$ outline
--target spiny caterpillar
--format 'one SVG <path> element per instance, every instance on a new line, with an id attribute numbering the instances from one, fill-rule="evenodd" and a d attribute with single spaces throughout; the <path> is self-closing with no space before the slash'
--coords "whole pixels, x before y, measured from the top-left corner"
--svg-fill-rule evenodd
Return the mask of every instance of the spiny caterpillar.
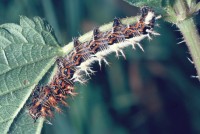
<path id="1" fill-rule="evenodd" d="M 31 102 L 28 106 L 30 116 L 36 121 L 40 117 L 46 118 L 47 117 L 53 117 L 52 111 L 55 110 L 61 113 L 61 109 L 58 106 L 59 104 L 68 105 L 65 101 L 66 98 L 70 96 L 75 96 L 77 93 L 74 92 L 74 82 L 84 83 L 87 81 L 83 78 L 84 74 L 89 75 L 94 73 L 90 66 L 90 65 L 98 60 L 100 67 L 103 60 L 107 65 L 108 63 L 105 58 L 105 56 L 113 52 L 115 52 L 118 57 L 120 52 L 125 58 L 125 56 L 122 49 L 130 45 L 135 49 L 135 45 L 137 45 L 143 50 L 142 46 L 139 43 L 141 40 L 147 37 L 151 39 L 150 35 L 160 35 L 153 31 L 155 24 L 155 20 L 160 17 L 157 17 L 152 9 L 148 7 L 142 7 L 141 10 L 141 16 L 137 23 L 130 25 L 126 25 L 122 24 L 120 20 L 116 17 L 114 20 L 112 29 L 104 32 L 101 32 L 97 27 L 93 31 L 93 36 L 90 41 L 80 42 L 77 38 L 73 39 L 74 49 L 65 57 L 58 57 L 56 61 L 58 69 L 56 74 L 48 85 L 40 87 L 37 86 L 34 90 L 32 94 Z"/>

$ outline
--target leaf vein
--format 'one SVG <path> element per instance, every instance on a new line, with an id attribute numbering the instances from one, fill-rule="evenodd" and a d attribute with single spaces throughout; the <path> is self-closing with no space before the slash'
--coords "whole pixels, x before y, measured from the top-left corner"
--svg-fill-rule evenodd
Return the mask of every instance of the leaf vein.
<path id="1" fill-rule="evenodd" d="M 20 65 L 22 66 L 18 66 L 11 68 L 9 69 L 11 70 L 7 70 L 4 72 L 0 73 L 0 75 L 2 75 L 8 72 L 18 68 L 21 67 L 29 65 L 40 61 L 52 58 L 56 56 L 56 53 L 55 55 L 44 58 L 38 59 L 34 61 L 30 62 L 26 64 Z"/>

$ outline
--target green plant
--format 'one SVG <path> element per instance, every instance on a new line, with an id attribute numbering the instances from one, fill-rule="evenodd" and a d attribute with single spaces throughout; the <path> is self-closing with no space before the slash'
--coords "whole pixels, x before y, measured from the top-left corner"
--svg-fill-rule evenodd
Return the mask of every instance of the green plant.
<path id="1" fill-rule="evenodd" d="M 200 54 L 200 44 L 199 46 L 200 38 L 197 29 L 196 24 L 195 26 L 194 18 L 195 14 L 197 14 L 200 9 L 200 2 L 196 3 L 198 2 L 195 0 L 144 0 L 140 1 L 136 0 L 124 0 L 132 5 L 140 7 L 146 5 L 154 7 L 156 10 L 162 14 L 164 20 L 169 22 L 177 26 L 182 34 L 183 36 L 183 41 L 180 42 L 186 42 L 186 43 L 188 47 L 195 66 L 198 76 L 196 77 L 200 76 L 200 64 L 199 60 Z"/>
<path id="2" fill-rule="evenodd" d="M 14 133 L 22 131 L 28 133 L 40 133 L 43 123 L 42 118 L 38 123 L 33 125 L 31 119 L 27 117 L 25 103 L 31 93 L 32 89 L 43 79 L 43 83 L 48 82 L 48 78 L 50 78 L 48 72 L 53 70 L 55 61 L 55 57 L 66 54 L 73 49 L 72 42 L 63 47 L 57 41 L 50 26 L 41 19 L 36 17 L 32 20 L 22 16 L 20 19 L 20 25 L 12 24 L 5 24 L 1 25 L 0 31 L 1 37 L 1 44 L 0 45 L 1 49 L 0 56 L 1 62 L 0 71 L 1 69 L 0 78 L 1 82 L 0 87 L 1 90 L 0 95 L 1 95 L 0 104 L 5 104 L 0 107 L 1 122 L 0 127 L 0 133 Z M 198 67 L 200 70 L 200 65 L 198 64 L 199 46 L 198 47 L 199 38 L 193 21 L 193 17 L 194 13 L 198 11 L 200 3 L 196 4 L 196 1 L 189 0 L 187 1 L 172 1 L 174 0 L 164 1 L 159 0 L 143 1 L 129 0 L 128 2 L 136 6 L 140 7 L 144 5 L 150 6 L 156 9 L 158 13 L 161 13 L 164 19 L 178 26 L 185 39 L 184 39 L 188 45 L 196 67 L 199 75 Z M 80 37 L 82 42 L 91 37 L 91 32 Z M 101 30 L 106 30 L 111 28 L 111 24 L 107 24 L 104 26 L 102 26 Z M 132 24 L 131 20 L 136 20 L 134 16 L 134 19 L 124 19 L 125 23 Z M 188 31 L 192 31 L 192 34 L 188 35 Z M 25 130 L 21 129 L 23 128 L 28 128 Z M 9 106 L 6 104 L 11 104 Z"/>
<path id="3" fill-rule="evenodd" d="M 1 42 L 1 52 L 0 54 L 1 64 L 0 68 L 1 72 L 0 76 L 1 82 L 0 88 L 1 90 L 1 96 L 0 102 L 1 106 L 0 111 L 1 118 L 0 133 L 16 133 L 21 131 L 25 131 L 31 133 L 35 132 L 38 133 L 42 130 L 43 119 L 41 119 L 32 127 L 33 120 L 26 114 L 26 110 L 25 104 L 29 97 L 34 87 L 43 79 L 47 83 L 51 78 L 47 72 L 53 70 L 56 58 L 56 57 L 66 55 L 74 48 L 72 42 L 65 46 L 61 48 L 55 37 L 52 29 L 50 25 L 39 17 L 36 17 L 31 20 L 26 17 L 22 16 L 20 18 L 20 25 L 14 24 L 4 24 L 0 26 Z M 85 41 L 91 38 L 93 32 L 89 32 L 80 37 L 80 41 Z M 136 22 L 136 18 L 130 17 L 132 18 L 127 18 L 121 21 L 125 24 L 130 24 Z M 101 27 L 100 28 L 101 31 L 105 31 L 112 28 L 112 22 Z M 32 129 L 24 129 L 22 128 L 31 128 Z M 55 73 L 52 73 L 53 76 Z"/>

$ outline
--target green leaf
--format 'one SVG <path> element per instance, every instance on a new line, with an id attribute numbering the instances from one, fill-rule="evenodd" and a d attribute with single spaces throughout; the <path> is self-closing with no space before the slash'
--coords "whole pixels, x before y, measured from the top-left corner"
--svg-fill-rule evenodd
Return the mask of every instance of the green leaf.
<path id="1" fill-rule="evenodd" d="M 42 126 L 43 122 L 41 118 L 35 125 L 31 118 L 28 114 L 27 109 L 25 105 L 33 89 L 48 71 L 55 63 L 55 57 L 60 54 L 61 49 L 58 42 L 55 37 L 52 29 L 50 25 L 42 19 L 38 17 L 33 18 L 33 20 L 26 18 L 28 17 L 20 16 L 20 25 L 10 23 L 8 24 L 4 24 L 0 26 L 0 134 L 9 133 L 40 133 Z"/>
<path id="2" fill-rule="evenodd" d="M 200 9 L 200 2 L 199 2 L 195 5 L 194 10 L 195 8 L 194 12 L 198 12 Z"/>
<path id="3" fill-rule="evenodd" d="M 153 9 L 156 10 L 157 13 L 161 13 L 164 14 L 165 12 L 164 8 L 168 7 L 173 0 L 123 0 L 125 1 L 129 3 L 129 4 L 137 7 L 140 7 L 147 6 L 155 8 Z"/>
<path id="4" fill-rule="evenodd" d="M 132 5 L 139 7 L 145 6 L 146 5 L 150 5 L 148 6 L 152 5 L 156 6 L 154 5 L 161 6 L 162 0 L 123 0 L 125 1 Z"/>

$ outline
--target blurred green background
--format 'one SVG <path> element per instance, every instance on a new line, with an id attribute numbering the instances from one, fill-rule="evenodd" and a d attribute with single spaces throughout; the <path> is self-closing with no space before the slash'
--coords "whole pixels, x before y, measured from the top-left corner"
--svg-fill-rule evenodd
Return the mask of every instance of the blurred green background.
<path id="1" fill-rule="evenodd" d="M 200 85 L 199 81 L 191 76 L 196 74 L 194 67 L 188 60 L 187 57 L 191 57 L 185 44 L 176 44 L 183 40 L 181 35 L 174 25 L 158 20 L 160 27 L 156 27 L 156 31 L 162 35 L 153 38 L 152 42 L 146 39 L 142 42 L 145 52 L 142 52 L 137 46 L 137 50 L 133 50 L 129 48 L 125 49 L 126 61 L 121 56 L 118 60 L 113 53 L 107 58 L 111 65 L 107 67 L 104 63 L 101 69 L 98 64 L 94 64 L 93 69 L 98 72 L 93 75 L 86 85 L 76 85 L 76 89 L 79 93 L 79 95 L 69 100 L 70 108 L 63 108 L 63 114 L 56 113 L 56 117 L 50 120 L 53 125 L 45 124 L 42 131 L 43 134 L 131 134 L 200 134 Z M 99 26 L 112 21 L 114 17 L 118 17 L 123 18 L 127 16 L 133 16 L 139 14 L 139 9 L 131 6 L 121 0 L 0 0 L 0 24 L 9 22 L 19 23 L 19 16 L 24 15 L 30 18 L 37 16 L 44 18 L 53 26 L 56 35 L 60 43 L 64 45 L 71 41 L 72 37 L 76 37 L 81 35 L 88 31 L 92 30 L 95 26 Z M 198 15 L 197 22 L 200 20 Z"/>

